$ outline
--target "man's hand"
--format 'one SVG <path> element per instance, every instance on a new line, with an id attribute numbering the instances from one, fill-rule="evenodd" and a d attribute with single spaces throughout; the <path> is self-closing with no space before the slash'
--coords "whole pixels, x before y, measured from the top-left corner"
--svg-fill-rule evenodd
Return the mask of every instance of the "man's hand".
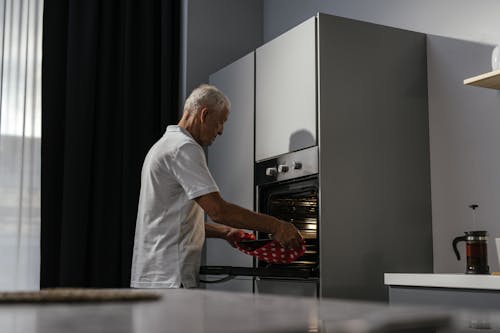
<path id="1" fill-rule="evenodd" d="M 223 238 L 233 247 L 236 247 L 236 243 L 237 243 L 243 240 L 254 240 L 255 238 L 254 234 L 246 232 L 245 230 L 237 229 L 230 227 L 229 226 Z"/>
<path id="2" fill-rule="evenodd" d="M 297 228 L 291 223 L 283 221 L 279 221 L 279 223 L 276 229 L 272 235 L 274 240 L 278 241 L 282 245 L 280 246 L 296 249 L 301 247 L 301 242 L 304 240 Z"/>

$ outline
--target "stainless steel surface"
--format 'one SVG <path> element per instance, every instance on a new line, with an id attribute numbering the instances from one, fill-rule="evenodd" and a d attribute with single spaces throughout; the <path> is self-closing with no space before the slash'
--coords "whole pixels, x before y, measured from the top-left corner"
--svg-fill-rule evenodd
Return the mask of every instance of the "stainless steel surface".
<path id="1" fill-rule="evenodd" d="M 319 170 L 318 155 L 318 147 L 316 146 L 294 152 L 285 154 L 256 163 L 255 176 L 256 185 L 261 185 L 278 181 L 282 181 L 307 176 L 317 174 Z M 286 172 L 283 171 L 283 166 L 295 166 L 292 168 L 287 168 Z M 278 172 L 279 166 L 282 166 L 282 171 Z"/>
<path id="2" fill-rule="evenodd" d="M 486 236 L 466 236 L 466 240 L 469 241 L 487 241 L 488 239 L 488 237 Z"/>

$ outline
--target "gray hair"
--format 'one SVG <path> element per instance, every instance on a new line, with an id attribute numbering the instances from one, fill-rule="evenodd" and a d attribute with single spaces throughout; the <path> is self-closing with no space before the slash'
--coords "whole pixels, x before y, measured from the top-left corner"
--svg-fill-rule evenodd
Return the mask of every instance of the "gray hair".
<path id="1" fill-rule="evenodd" d="M 230 110 L 231 104 L 227 96 L 225 96 L 216 86 L 205 84 L 203 84 L 198 87 L 194 89 L 187 99 L 184 106 L 184 112 L 189 112 L 195 114 L 204 107 L 217 112 L 221 112 L 225 109 Z"/>

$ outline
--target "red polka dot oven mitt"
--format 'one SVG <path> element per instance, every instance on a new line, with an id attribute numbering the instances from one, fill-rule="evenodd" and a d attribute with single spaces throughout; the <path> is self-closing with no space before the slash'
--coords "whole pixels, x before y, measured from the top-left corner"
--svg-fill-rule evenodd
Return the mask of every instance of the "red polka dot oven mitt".
<path id="1" fill-rule="evenodd" d="M 236 243 L 237 248 L 244 253 L 254 256 L 260 260 L 276 264 L 288 264 L 303 256 L 306 250 L 305 242 L 302 240 L 300 249 L 296 249 L 284 248 L 279 242 L 269 239 L 264 240 L 244 240 Z"/>

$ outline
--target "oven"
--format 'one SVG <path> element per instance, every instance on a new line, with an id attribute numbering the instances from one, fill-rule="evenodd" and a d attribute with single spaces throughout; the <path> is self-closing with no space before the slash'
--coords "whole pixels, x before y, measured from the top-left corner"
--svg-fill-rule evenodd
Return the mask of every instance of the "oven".
<path id="1" fill-rule="evenodd" d="M 278 269 L 286 270 L 290 273 L 288 277 L 270 276 L 264 276 L 256 277 L 255 284 L 256 293 L 284 294 L 306 296 L 318 296 L 319 290 L 319 194 L 318 167 L 318 147 L 310 148 L 290 153 L 257 163 L 255 170 L 257 211 L 270 215 L 293 224 L 300 232 L 306 243 L 306 253 L 299 259 L 289 264 L 272 264 L 262 261 L 256 263 L 257 268 L 273 270 Z M 256 238 L 261 239 L 270 237 L 270 235 L 258 232 Z"/>
<path id="2" fill-rule="evenodd" d="M 289 264 L 271 264 L 264 261 L 254 260 L 254 267 L 202 266 L 199 273 L 213 276 L 217 275 L 223 277 L 214 281 L 201 281 L 206 283 L 221 282 L 240 276 L 254 276 L 254 292 L 259 293 L 282 294 L 317 297 L 319 293 L 319 194 L 318 167 L 318 147 L 313 147 L 306 149 L 286 154 L 270 159 L 256 163 L 255 168 L 256 195 L 257 211 L 273 216 L 293 224 L 297 227 L 306 242 L 306 253 L 295 261 Z M 272 236 L 268 234 L 257 231 L 257 239 L 266 239 Z"/>

